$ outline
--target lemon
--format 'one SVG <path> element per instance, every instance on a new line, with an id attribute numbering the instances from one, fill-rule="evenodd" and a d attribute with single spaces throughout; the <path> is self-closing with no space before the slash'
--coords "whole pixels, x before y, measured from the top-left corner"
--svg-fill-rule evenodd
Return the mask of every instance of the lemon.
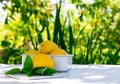
<path id="1" fill-rule="evenodd" d="M 30 50 L 28 51 L 24 54 L 30 55 L 34 55 L 39 54 L 39 52 L 35 50 Z"/>
<path id="2" fill-rule="evenodd" d="M 50 54 L 53 50 L 58 48 L 58 47 L 54 42 L 47 40 L 48 41 L 43 41 L 39 46 L 38 52 L 39 51 L 41 53 L 46 54 Z"/>
<path id="3" fill-rule="evenodd" d="M 32 57 L 33 64 L 33 68 L 40 67 L 46 67 L 53 68 L 54 66 L 54 62 L 51 57 L 45 54 L 38 54 Z"/>
<path id="4" fill-rule="evenodd" d="M 54 50 L 49 54 L 54 55 L 66 55 L 67 53 L 65 50 L 58 48 Z"/>

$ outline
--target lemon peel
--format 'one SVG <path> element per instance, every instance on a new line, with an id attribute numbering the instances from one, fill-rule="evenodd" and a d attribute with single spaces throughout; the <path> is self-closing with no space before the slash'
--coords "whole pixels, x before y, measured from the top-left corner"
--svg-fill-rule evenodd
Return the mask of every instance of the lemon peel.
<path id="1" fill-rule="evenodd" d="M 32 57 L 33 64 L 33 68 L 40 67 L 46 67 L 53 68 L 54 66 L 54 62 L 51 57 L 45 54 L 38 54 Z"/>
<path id="2" fill-rule="evenodd" d="M 58 47 L 54 42 L 47 40 L 48 41 L 43 41 L 39 46 L 38 51 L 41 53 L 46 54 L 50 54 L 53 50 L 58 48 Z"/>
<path id="3" fill-rule="evenodd" d="M 54 50 L 49 54 L 54 55 L 66 55 L 67 53 L 65 50 L 58 48 Z"/>

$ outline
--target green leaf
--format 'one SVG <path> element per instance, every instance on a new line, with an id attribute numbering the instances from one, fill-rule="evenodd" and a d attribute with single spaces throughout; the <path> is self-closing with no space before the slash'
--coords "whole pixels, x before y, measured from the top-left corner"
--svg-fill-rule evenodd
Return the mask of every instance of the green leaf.
<path id="1" fill-rule="evenodd" d="M 69 3 L 76 4 L 80 3 L 82 1 L 80 0 L 69 0 Z"/>
<path id="2" fill-rule="evenodd" d="M 10 42 L 9 42 L 5 40 L 1 42 L 1 46 L 4 47 L 10 46 Z"/>
<path id="3" fill-rule="evenodd" d="M 45 67 L 37 67 L 39 68 L 35 68 L 33 71 L 34 74 L 37 75 L 45 75 L 50 76 L 57 72 L 56 70 L 51 68 Z"/>
<path id="4" fill-rule="evenodd" d="M 21 72 L 19 68 L 14 68 L 6 72 L 4 73 L 6 74 L 16 74 L 21 73 Z"/>
<path id="5" fill-rule="evenodd" d="M 33 74 L 32 70 L 31 70 L 27 72 L 27 76 L 32 76 Z"/>
<path id="6" fill-rule="evenodd" d="M 44 75 L 44 73 L 47 68 L 43 67 L 39 67 L 37 68 L 36 68 L 32 71 L 37 75 Z"/>
<path id="7" fill-rule="evenodd" d="M 52 75 L 57 72 L 55 69 L 51 68 L 47 68 L 44 73 L 44 75 L 48 75 L 48 76 Z"/>
<path id="8" fill-rule="evenodd" d="M 81 22 L 82 20 L 83 22 L 83 12 L 79 18 Z"/>
<path id="9" fill-rule="evenodd" d="M 30 56 L 26 56 L 26 59 L 25 60 L 23 69 L 22 69 L 24 73 L 26 73 L 31 70 L 32 70 L 33 64 L 32 60 Z"/>

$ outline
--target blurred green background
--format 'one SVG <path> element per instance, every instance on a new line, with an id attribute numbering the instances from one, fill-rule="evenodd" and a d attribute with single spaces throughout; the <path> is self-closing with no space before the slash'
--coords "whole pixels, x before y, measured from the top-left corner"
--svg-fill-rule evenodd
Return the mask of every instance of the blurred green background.
<path id="1" fill-rule="evenodd" d="M 45 40 L 50 40 L 54 42 L 61 48 L 66 50 L 69 54 L 73 54 L 73 64 L 120 64 L 120 10 L 120 0 L 55 0 L 57 1 L 49 0 L 0 0 L 1 4 L 0 4 L 5 12 L 6 13 L 0 12 L 0 17 L 4 17 L 5 21 L 2 19 L 0 23 L 0 63 L 11 64 L 20 64 L 21 62 L 21 57 L 20 55 L 24 53 L 29 49 L 33 49 L 37 50 L 40 43 Z"/>

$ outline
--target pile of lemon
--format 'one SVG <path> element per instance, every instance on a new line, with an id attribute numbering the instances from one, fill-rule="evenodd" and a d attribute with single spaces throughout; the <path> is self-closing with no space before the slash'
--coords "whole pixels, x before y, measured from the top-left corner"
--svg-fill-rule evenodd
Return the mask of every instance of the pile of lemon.
<path id="1" fill-rule="evenodd" d="M 34 50 L 30 50 L 25 53 L 25 54 L 29 55 L 33 55 L 32 59 L 33 63 L 33 68 L 38 67 L 46 67 L 53 68 L 55 64 L 54 63 L 54 62 L 50 56 L 48 55 L 62 55 L 63 56 L 67 54 L 68 53 L 64 50 L 60 48 L 58 48 L 58 47 L 54 42 L 47 40 L 48 41 L 43 41 L 39 46 L 38 51 Z"/>

